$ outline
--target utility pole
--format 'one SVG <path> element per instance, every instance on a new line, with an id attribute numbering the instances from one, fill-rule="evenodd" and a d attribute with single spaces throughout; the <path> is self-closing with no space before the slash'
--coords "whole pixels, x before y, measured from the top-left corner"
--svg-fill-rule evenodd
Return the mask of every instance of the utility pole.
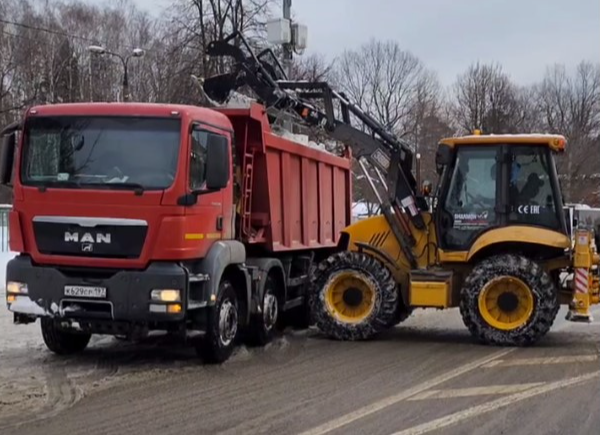
<path id="1" fill-rule="evenodd" d="M 284 67 L 287 75 L 290 77 L 292 72 L 293 50 L 293 42 L 282 44 L 283 50 L 283 57 Z M 292 0 L 283 0 L 283 18 L 291 23 L 291 14 Z"/>

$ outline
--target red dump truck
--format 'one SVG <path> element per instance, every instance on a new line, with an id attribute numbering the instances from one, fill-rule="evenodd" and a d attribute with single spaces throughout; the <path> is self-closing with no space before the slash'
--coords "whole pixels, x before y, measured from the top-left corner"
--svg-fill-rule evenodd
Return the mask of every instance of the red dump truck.
<path id="1" fill-rule="evenodd" d="M 213 109 L 190 106 L 128 103 L 84 103 L 38 106 L 27 111 L 23 120 L 2 130 L 1 183 L 12 186 L 15 198 L 9 218 L 11 250 L 20 253 L 7 265 L 7 308 L 14 313 L 14 323 L 25 324 L 40 318 L 43 337 L 48 348 L 59 355 L 84 351 L 93 333 L 137 338 L 155 329 L 188 336 L 195 330 L 203 333 L 195 347 L 208 362 L 223 362 L 229 357 L 240 338 L 264 346 L 283 322 L 307 325 L 308 310 L 304 294 L 311 266 L 335 250 L 340 232 L 351 221 L 351 152 L 339 156 L 294 142 L 274 133 L 264 107 L 258 104 L 242 109 Z"/>

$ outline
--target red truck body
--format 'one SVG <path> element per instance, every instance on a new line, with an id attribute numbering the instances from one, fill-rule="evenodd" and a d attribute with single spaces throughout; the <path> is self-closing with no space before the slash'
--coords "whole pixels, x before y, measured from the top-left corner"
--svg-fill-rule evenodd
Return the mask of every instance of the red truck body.
<path id="1" fill-rule="evenodd" d="M 338 156 L 285 139 L 272 131 L 264 106 L 257 104 L 245 109 L 211 109 L 192 106 L 130 103 L 83 103 L 40 106 L 29 110 L 19 128 L 22 132 L 14 155 L 16 131 L 6 131 L 2 160 L 2 183 L 13 185 L 14 199 L 9 221 L 11 250 L 21 253 L 7 265 L 7 302 L 18 323 L 28 323 L 40 317 L 47 346 L 56 353 L 77 349 L 93 333 L 133 335 L 155 329 L 183 332 L 198 330 L 205 333 L 202 348 L 210 360 L 221 361 L 229 357 L 239 329 L 263 344 L 270 339 L 276 323 L 288 312 L 306 316 L 305 290 L 312 265 L 337 247 L 339 234 L 351 222 L 351 152 Z M 94 176 L 106 181 L 108 175 L 82 169 L 101 161 L 102 146 L 121 156 L 109 162 L 121 173 L 132 173 L 131 183 L 79 183 Z M 60 155 L 51 176 L 43 154 L 56 145 Z M 47 169 L 30 176 L 34 163 Z M 151 177 L 163 177 L 160 182 L 149 183 Z M 204 180 L 202 187 L 195 187 L 196 178 Z"/>
<path id="2" fill-rule="evenodd" d="M 242 214 L 243 240 L 250 244 L 260 244 L 270 251 L 284 251 L 335 247 L 341 230 L 351 223 L 351 187 L 350 150 L 344 158 L 291 141 L 274 133 L 262 106 L 255 105 L 248 109 L 220 109 L 232 122 L 236 138 L 236 153 L 241 158 L 242 178 L 242 195 L 246 194 L 242 201 L 242 206 L 250 205 Z"/>

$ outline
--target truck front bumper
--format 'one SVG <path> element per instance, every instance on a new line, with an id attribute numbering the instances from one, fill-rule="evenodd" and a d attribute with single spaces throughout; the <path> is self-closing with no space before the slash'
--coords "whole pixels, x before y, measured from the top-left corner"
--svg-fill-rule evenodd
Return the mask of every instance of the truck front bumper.
<path id="1" fill-rule="evenodd" d="M 124 270 L 113 272 L 92 269 L 86 270 L 80 269 L 68 270 L 55 267 L 34 265 L 28 256 L 18 256 L 7 263 L 6 294 L 8 309 L 17 316 L 32 318 L 46 316 L 65 319 L 134 322 L 175 322 L 183 320 L 186 314 L 187 288 L 188 278 L 187 271 L 176 263 L 152 263 L 144 270 Z"/>

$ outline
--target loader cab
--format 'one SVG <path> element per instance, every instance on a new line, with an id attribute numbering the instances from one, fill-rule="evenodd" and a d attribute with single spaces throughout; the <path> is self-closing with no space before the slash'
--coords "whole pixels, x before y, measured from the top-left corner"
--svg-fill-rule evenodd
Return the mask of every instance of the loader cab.
<path id="1" fill-rule="evenodd" d="M 559 184 L 553 154 L 564 149 L 564 138 L 559 136 L 501 135 L 488 136 L 474 135 L 465 137 L 442 140 L 438 154 L 438 170 L 441 174 L 441 181 L 436 208 L 436 216 L 441 249 L 450 250 L 468 250 L 481 234 L 492 229 L 511 226 L 534 226 L 565 234 L 567 233 Z"/>

